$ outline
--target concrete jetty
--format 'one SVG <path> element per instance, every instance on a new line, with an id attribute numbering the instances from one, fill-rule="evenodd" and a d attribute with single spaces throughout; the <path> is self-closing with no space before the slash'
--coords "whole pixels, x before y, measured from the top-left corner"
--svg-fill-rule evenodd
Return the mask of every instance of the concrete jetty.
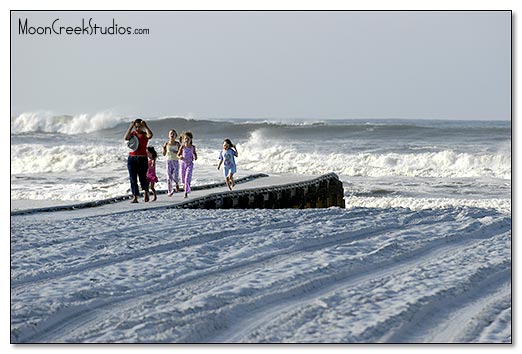
<path id="1" fill-rule="evenodd" d="M 129 203 L 130 196 L 126 196 L 76 204 L 61 204 L 67 202 L 43 202 L 39 205 L 33 201 L 29 202 L 19 201 L 11 201 L 11 216 L 18 215 L 52 212 L 64 212 L 71 217 L 71 212 L 80 211 L 83 216 L 123 212 L 134 210 L 164 208 L 216 209 L 223 208 L 255 208 L 266 209 L 289 208 L 325 208 L 334 206 L 345 208 L 343 185 L 336 174 L 330 173 L 320 176 L 296 175 L 277 175 L 257 174 L 237 179 L 235 186 L 231 192 L 224 183 L 218 183 L 194 187 L 188 198 L 183 198 L 183 192 L 176 193 L 173 197 L 168 197 L 164 191 L 159 191 L 157 201 L 144 203 L 141 198 L 139 203 L 135 204 Z"/>
<path id="2" fill-rule="evenodd" d="M 257 187 L 245 189 L 241 188 L 236 190 L 214 193 L 192 200 L 188 200 L 172 207 L 180 208 L 203 209 L 251 208 L 266 209 L 295 208 L 325 208 L 335 206 L 344 208 L 344 192 L 342 183 L 334 172 L 311 179 L 280 184 Z"/>

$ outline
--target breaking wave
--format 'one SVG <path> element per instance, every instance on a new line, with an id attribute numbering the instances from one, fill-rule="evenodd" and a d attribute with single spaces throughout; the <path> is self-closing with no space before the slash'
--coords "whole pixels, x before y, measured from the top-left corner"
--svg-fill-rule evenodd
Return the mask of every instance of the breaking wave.
<path id="1" fill-rule="evenodd" d="M 500 151 L 493 153 L 485 153 L 475 154 L 446 150 L 434 152 L 410 153 L 368 153 L 326 152 L 316 149 L 309 151 L 298 150 L 289 145 L 268 143 L 261 133 L 254 133 L 246 143 L 237 145 L 240 152 L 238 162 L 242 168 L 275 173 L 323 174 L 333 171 L 341 175 L 350 176 L 382 177 L 389 176 L 458 178 L 463 177 L 490 177 L 506 179 L 511 179 L 511 156 L 509 151 Z"/>
<path id="2" fill-rule="evenodd" d="M 107 112 L 97 113 L 93 115 L 87 114 L 81 114 L 73 116 L 64 115 L 60 116 L 56 116 L 49 112 L 37 112 L 35 113 L 23 113 L 18 116 L 11 118 L 11 133 L 15 134 L 32 133 L 36 132 L 41 133 L 49 133 L 74 134 L 89 133 L 114 127 L 123 122 L 125 118 Z"/>

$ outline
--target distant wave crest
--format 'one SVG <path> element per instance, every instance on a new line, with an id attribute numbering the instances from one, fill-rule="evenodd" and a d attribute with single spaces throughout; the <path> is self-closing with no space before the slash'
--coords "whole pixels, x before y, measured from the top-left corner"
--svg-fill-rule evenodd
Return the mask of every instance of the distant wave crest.
<path id="1" fill-rule="evenodd" d="M 16 134 L 31 133 L 35 132 L 48 133 L 74 134 L 89 133 L 105 129 L 112 128 L 123 122 L 125 118 L 113 114 L 109 112 L 102 112 L 94 114 L 81 114 L 73 116 L 64 115 L 60 116 L 54 115 L 49 112 L 30 112 L 28 113 L 23 113 L 18 116 L 11 118 L 11 133 Z"/>
<path id="2" fill-rule="evenodd" d="M 434 135 L 450 135 L 467 134 L 471 131 L 482 134 L 510 132 L 509 125 L 498 127 L 485 124 L 476 126 L 453 122 L 385 121 L 343 120 L 309 120 L 287 119 L 282 120 L 270 119 L 196 119 L 192 117 L 170 116 L 162 116 L 144 119 L 151 122 L 150 126 L 155 133 L 165 133 L 174 128 L 179 131 L 190 130 L 204 136 L 214 135 L 233 136 L 242 136 L 263 129 L 267 131 L 271 136 L 276 136 L 282 139 L 291 138 L 299 139 L 304 138 L 325 137 L 342 135 L 353 138 L 368 139 L 386 139 L 392 136 L 403 139 L 422 139 Z M 55 133 L 71 135 L 107 130 L 118 127 L 118 138 L 126 130 L 126 126 L 133 118 L 121 116 L 107 111 L 91 114 L 65 115 L 56 115 L 51 112 L 27 112 L 11 118 L 11 134 L 42 133 Z"/>

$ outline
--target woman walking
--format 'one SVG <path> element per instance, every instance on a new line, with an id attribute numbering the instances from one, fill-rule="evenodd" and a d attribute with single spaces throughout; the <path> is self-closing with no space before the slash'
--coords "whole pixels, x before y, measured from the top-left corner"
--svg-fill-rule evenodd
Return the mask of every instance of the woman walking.
<path id="1" fill-rule="evenodd" d="M 131 203 L 138 203 L 139 190 L 138 185 L 138 179 L 144 194 L 144 201 L 149 202 L 149 192 L 148 194 L 149 185 L 147 179 L 148 164 L 147 149 L 148 141 L 152 138 L 153 134 L 146 122 L 140 119 L 137 119 L 131 123 L 124 136 L 124 139 L 128 141 L 137 139 L 137 147 L 133 146 L 129 146 L 132 150 L 129 154 L 127 164 L 129 174 L 132 196 Z"/>

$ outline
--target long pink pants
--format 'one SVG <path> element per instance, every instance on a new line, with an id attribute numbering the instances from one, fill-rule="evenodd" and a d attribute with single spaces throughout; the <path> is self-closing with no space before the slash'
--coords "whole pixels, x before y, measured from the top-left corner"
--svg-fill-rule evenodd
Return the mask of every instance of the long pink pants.
<path id="1" fill-rule="evenodd" d="M 190 193 L 191 189 L 190 184 L 191 184 L 193 168 L 193 162 L 187 163 L 181 160 L 179 162 L 181 170 L 181 178 L 183 185 L 184 183 L 184 188 L 186 193 Z"/>

